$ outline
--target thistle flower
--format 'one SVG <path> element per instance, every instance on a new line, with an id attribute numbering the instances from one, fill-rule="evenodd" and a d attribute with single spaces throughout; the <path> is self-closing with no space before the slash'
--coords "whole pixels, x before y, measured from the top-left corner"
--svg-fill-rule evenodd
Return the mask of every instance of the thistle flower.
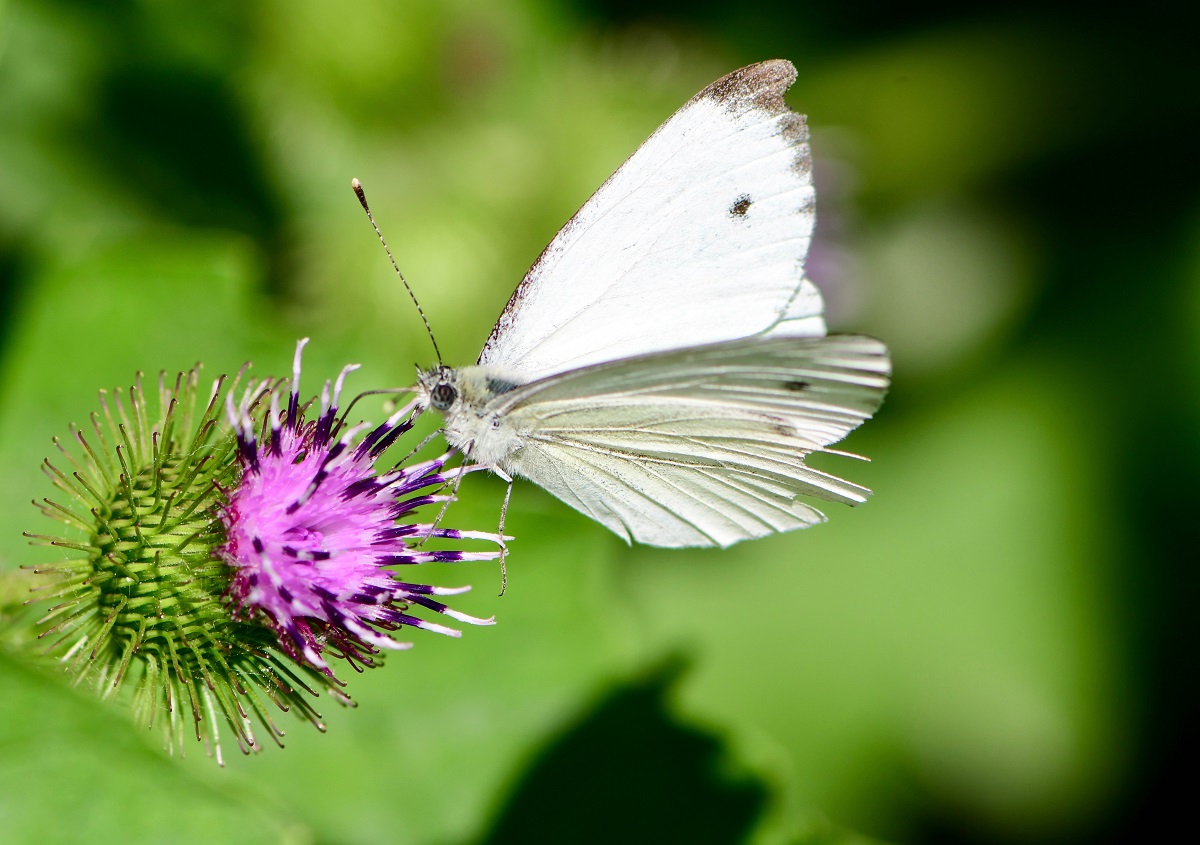
<path id="1" fill-rule="evenodd" d="M 181 750 L 189 715 L 193 733 L 221 763 L 220 730 L 224 722 L 245 754 L 260 749 L 253 723 L 265 727 L 278 745 L 284 732 L 273 720 L 267 701 L 324 730 L 313 700 L 322 690 L 349 705 L 327 658 L 344 657 L 357 669 L 371 664 L 381 649 L 405 647 L 386 635 L 404 625 L 458 634 L 408 613 L 413 604 L 475 625 L 490 622 L 451 611 L 432 597 L 463 591 L 401 582 L 384 567 L 433 560 L 484 560 L 500 553 L 431 551 L 419 546 L 425 538 L 503 541 L 497 535 L 399 523 L 420 506 L 446 502 L 450 496 L 433 492 L 465 471 L 445 468 L 449 456 L 376 475 L 374 465 L 413 423 L 412 409 L 405 409 L 355 443 L 367 426 L 346 428 L 336 406 L 348 367 L 331 393 L 327 383 L 318 419 L 307 421 L 298 395 L 300 343 L 285 417 L 277 411 L 283 383 L 263 382 L 246 390 L 230 429 L 221 410 L 236 388 L 219 378 L 201 406 L 198 367 L 170 382 L 159 376 L 157 406 L 147 399 L 140 378 L 126 393 L 102 394 L 88 432 L 72 428 L 72 449 L 55 440 L 69 471 L 47 460 L 43 468 L 68 501 L 34 503 L 68 528 L 69 537 L 29 535 L 37 542 L 74 551 L 72 559 L 35 569 L 50 581 L 39 588 L 42 598 L 58 601 L 40 621 L 42 634 L 79 680 L 92 680 L 105 698 L 129 688 L 136 718 L 162 727 L 168 748 Z M 253 433 L 263 431 L 261 448 Z"/>
<path id="2" fill-rule="evenodd" d="M 446 468 L 453 454 L 375 475 L 375 462 L 413 425 L 416 403 L 410 403 L 355 443 L 368 424 L 347 428 L 337 408 L 346 376 L 357 367 L 345 367 L 333 387 L 326 381 L 317 418 L 307 421 L 298 399 L 303 341 L 298 344 L 286 413 L 281 417 L 277 392 L 271 394 L 270 427 L 260 445 L 248 407 L 255 395 L 249 390 L 239 410 L 228 397 L 228 414 L 236 427 L 242 479 L 222 515 L 229 538 L 220 553 L 236 570 L 230 593 L 240 616 L 259 609 L 289 655 L 333 676 L 323 653 L 328 649 L 354 665 L 370 666 L 380 650 L 412 647 L 386 634 L 405 625 L 459 637 L 459 631 L 416 617 L 407 611 L 415 605 L 472 625 L 491 624 L 494 619 L 481 619 L 452 610 L 432 597 L 458 594 L 470 589 L 436 587 L 402 581 L 385 567 L 436 561 L 491 560 L 500 552 L 429 551 L 420 544 L 427 538 L 503 542 L 496 534 L 462 531 L 409 522 L 398 523 L 419 507 L 448 501 L 449 496 L 424 492 L 448 485 L 469 467 Z"/>

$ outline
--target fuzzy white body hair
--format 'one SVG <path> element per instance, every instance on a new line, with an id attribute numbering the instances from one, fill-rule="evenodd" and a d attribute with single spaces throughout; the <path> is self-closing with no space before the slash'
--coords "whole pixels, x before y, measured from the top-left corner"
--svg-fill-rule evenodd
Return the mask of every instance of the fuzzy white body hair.
<path id="1" fill-rule="evenodd" d="M 510 460 L 525 444 L 525 434 L 519 430 L 513 418 L 490 406 L 492 400 L 516 384 L 504 378 L 496 368 L 478 366 L 459 368 L 438 368 L 422 374 L 419 384 L 423 402 L 432 405 L 431 392 L 437 384 L 449 384 L 457 396 L 448 409 L 440 410 L 444 419 L 443 433 L 448 443 L 468 456 L 475 462 L 511 474 L 515 469 Z"/>

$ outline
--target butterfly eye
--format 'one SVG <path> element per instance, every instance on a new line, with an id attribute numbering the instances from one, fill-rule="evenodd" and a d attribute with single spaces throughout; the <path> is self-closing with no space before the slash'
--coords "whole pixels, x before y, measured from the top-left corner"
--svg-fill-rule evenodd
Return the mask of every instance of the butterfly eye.
<path id="1" fill-rule="evenodd" d="M 457 397 L 457 392 L 451 385 L 443 382 L 435 386 L 431 392 L 431 403 L 434 408 L 440 411 L 445 411 L 453 404 Z"/>

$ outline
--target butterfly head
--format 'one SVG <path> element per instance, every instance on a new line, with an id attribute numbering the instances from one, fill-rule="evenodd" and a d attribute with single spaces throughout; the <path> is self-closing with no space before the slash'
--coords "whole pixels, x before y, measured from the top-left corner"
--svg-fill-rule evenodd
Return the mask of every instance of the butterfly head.
<path id="1" fill-rule="evenodd" d="M 459 374 L 454 368 L 438 366 L 420 374 L 418 380 L 419 390 L 425 405 L 444 414 L 450 413 L 460 401 Z"/>
<path id="2" fill-rule="evenodd" d="M 457 369 L 439 366 L 418 374 L 419 399 L 425 407 L 439 411 L 444 421 L 442 430 L 447 442 L 469 455 L 476 463 L 504 467 L 506 459 L 521 445 L 520 425 L 516 425 L 502 397 L 521 385 L 489 366 L 469 366 Z"/>

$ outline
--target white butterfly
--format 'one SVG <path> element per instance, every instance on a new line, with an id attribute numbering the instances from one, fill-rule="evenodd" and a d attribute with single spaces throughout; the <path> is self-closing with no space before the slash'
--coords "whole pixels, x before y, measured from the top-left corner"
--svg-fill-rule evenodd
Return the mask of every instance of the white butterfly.
<path id="1" fill-rule="evenodd" d="M 890 366 L 886 346 L 870 337 L 825 334 L 821 294 L 802 274 L 814 223 L 814 193 L 805 119 L 787 109 L 782 96 L 797 76 L 792 64 L 777 59 L 737 70 L 702 90 L 670 118 L 607 180 L 550 243 L 511 297 L 473 367 L 431 369 L 419 377 L 418 404 L 442 412 L 448 443 L 505 477 L 526 477 L 628 540 L 665 547 L 718 546 L 823 522 L 824 516 L 797 495 L 853 504 L 866 500 L 869 490 L 804 465 L 804 457 L 836 443 L 875 412 L 887 389 Z"/>

